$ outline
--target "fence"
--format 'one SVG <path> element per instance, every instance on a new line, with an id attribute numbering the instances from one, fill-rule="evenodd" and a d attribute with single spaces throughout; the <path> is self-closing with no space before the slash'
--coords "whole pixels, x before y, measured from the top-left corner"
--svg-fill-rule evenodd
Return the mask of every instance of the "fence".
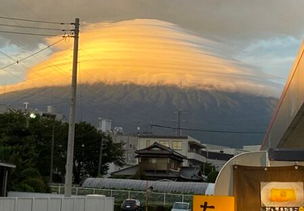
<path id="1" fill-rule="evenodd" d="M 19 197 L 6 197 L 0 198 L 0 211 L 59 211 L 57 210 L 64 211 L 114 211 L 114 198 L 109 198 L 98 196 L 88 196 L 86 197 L 72 197 L 66 198 L 62 197 L 46 198 L 30 197 L 32 198 L 26 197 L 23 198 Z"/>
<path id="2" fill-rule="evenodd" d="M 87 188 L 77 187 L 73 187 L 72 190 L 72 194 L 75 195 L 84 195 L 93 194 L 104 195 L 108 197 L 114 197 L 115 199 L 115 203 L 118 204 L 122 203 L 123 200 L 129 198 L 137 199 L 141 201 L 143 205 L 145 205 L 146 193 L 145 191 L 141 191 L 121 190 L 103 189 Z M 181 194 L 161 193 L 153 192 L 149 194 L 149 205 L 173 205 L 174 202 L 188 202 L 192 204 L 193 195 L 187 194 Z M 64 187 L 62 186 L 51 186 L 51 189 L 52 193 L 63 194 L 64 194 Z"/>

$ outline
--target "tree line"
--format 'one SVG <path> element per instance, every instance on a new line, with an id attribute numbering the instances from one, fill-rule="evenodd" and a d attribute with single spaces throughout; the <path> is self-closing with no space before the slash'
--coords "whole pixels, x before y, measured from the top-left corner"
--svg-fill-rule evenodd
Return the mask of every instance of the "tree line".
<path id="1" fill-rule="evenodd" d="M 9 190 L 16 191 L 49 192 L 48 182 L 60 183 L 64 183 L 68 133 L 68 123 L 63 121 L 59 121 L 49 117 L 45 117 L 37 115 L 33 118 L 21 111 L 16 111 L 12 110 L 9 112 L 0 114 L 0 161 L 15 164 L 16 168 L 11 170 L 8 186 Z M 124 164 L 123 157 L 124 152 L 123 147 L 123 143 L 113 143 L 111 137 L 99 131 L 92 125 L 86 122 L 80 122 L 75 125 L 74 159 L 73 168 L 73 184 L 80 184 L 85 178 L 101 176 L 107 172 L 109 164 L 113 162 L 121 167 Z M 52 139 L 54 140 L 52 181 L 50 181 Z M 101 162 L 100 175 L 98 175 L 98 171 L 99 159 Z M 100 152 L 102 149 L 102 159 L 100 159 Z"/>

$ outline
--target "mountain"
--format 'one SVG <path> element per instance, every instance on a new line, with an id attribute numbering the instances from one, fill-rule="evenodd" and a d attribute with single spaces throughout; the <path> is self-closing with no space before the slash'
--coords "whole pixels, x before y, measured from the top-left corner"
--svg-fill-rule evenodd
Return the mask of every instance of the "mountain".
<path id="1" fill-rule="evenodd" d="M 85 84 L 79 85 L 77 93 L 78 97 L 77 102 L 76 116 L 77 120 L 82 120 L 90 122 L 97 126 L 98 117 L 106 118 L 113 120 L 112 125 L 122 127 L 126 133 L 136 133 L 139 125 L 141 129 L 140 132 L 152 132 L 156 134 L 161 134 L 174 135 L 176 130 L 161 128 L 149 127 L 150 123 L 166 126 L 176 127 L 176 121 L 177 117 L 175 113 L 180 108 L 183 112 L 181 116 L 181 127 L 186 128 L 202 130 L 214 130 L 219 131 L 214 133 L 198 131 L 182 131 L 183 135 L 190 135 L 200 140 L 204 143 L 224 145 L 234 147 L 240 147 L 244 145 L 260 144 L 265 134 L 256 134 L 224 133 L 221 131 L 265 132 L 278 99 L 273 97 L 259 96 L 242 92 L 227 92 L 215 90 L 187 88 L 179 88 L 175 86 L 156 85 L 154 86 L 143 86 L 131 84 L 119 85 L 108 85 L 104 83 L 96 83 L 94 84 Z M 29 89 L 7 93 L 4 95 L 0 95 L 0 100 L 5 103 L 20 107 L 26 101 L 30 103 L 30 107 L 45 110 L 47 105 L 52 105 L 56 107 L 57 112 L 64 113 L 68 118 L 69 110 L 70 86 L 58 86 L 56 87 L 46 87 Z"/>

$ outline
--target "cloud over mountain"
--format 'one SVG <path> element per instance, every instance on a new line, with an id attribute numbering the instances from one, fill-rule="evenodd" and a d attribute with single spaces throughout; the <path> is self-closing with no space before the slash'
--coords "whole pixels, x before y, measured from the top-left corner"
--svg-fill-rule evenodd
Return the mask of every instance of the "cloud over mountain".
<path id="1" fill-rule="evenodd" d="M 271 82 L 272 77 L 229 57 L 229 50 L 224 44 L 202 38 L 171 23 L 157 20 L 139 19 L 112 23 L 91 24 L 81 29 L 79 53 L 79 83 L 92 83 L 101 82 L 109 84 L 131 84 L 148 86 L 153 85 L 167 85 L 181 87 L 193 87 L 205 90 L 215 90 L 231 92 L 243 92 L 256 95 L 277 96 L 280 89 L 277 84 Z M 48 59 L 29 70 L 26 82 L 16 85 L 7 87 L 6 91 L 10 91 L 36 87 L 66 85 L 70 83 L 70 78 L 72 65 L 72 39 L 61 42 L 58 47 L 58 52 L 51 55 Z M 49 42 L 54 43 L 59 38 L 51 38 Z"/>

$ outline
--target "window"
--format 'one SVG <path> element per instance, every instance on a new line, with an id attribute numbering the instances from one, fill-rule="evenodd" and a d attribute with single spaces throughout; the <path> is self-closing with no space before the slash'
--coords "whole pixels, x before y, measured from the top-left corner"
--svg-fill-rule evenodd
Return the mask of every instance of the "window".
<path id="1" fill-rule="evenodd" d="M 159 144 L 160 142 L 160 144 L 165 146 L 168 147 L 169 147 L 169 141 L 165 140 L 160 140 Z"/>
<path id="2" fill-rule="evenodd" d="M 146 140 L 146 147 L 149 147 L 150 145 L 150 140 Z"/>
<path id="3" fill-rule="evenodd" d="M 172 149 L 177 150 L 182 150 L 182 142 L 180 141 L 173 141 L 172 144 Z"/>
<path id="4" fill-rule="evenodd" d="M 155 164 L 156 164 L 157 160 L 156 158 L 150 158 L 150 163 Z"/>

